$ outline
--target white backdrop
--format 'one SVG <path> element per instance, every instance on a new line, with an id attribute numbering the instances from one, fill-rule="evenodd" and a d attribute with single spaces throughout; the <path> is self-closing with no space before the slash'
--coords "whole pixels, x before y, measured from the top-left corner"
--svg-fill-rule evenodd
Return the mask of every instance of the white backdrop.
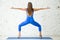
<path id="1" fill-rule="evenodd" d="M 18 7 L 22 8 L 26 8 L 27 7 L 27 3 L 30 2 L 32 2 L 34 8 L 41 8 L 50 7 L 51 9 L 46 10 L 42 10 L 34 12 L 34 17 L 35 21 L 36 21 L 42 26 L 42 30 L 43 36 L 56 35 L 60 35 L 60 11 L 59 13 L 60 8 L 57 8 L 60 3 L 59 4 L 60 0 L 0 0 L 0 35 L 2 38 L 7 37 L 19 36 L 18 35 L 18 26 L 21 22 L 25 21 L 26 17 L 26 12 L 24 11 L 12 9 L 9 8 L 14 7 L 18 8 L 16 7 L 20 8 Z M 27 25 L 22 27 L 22 37 L 28 37 L 26 36 L 31 37 L 38 37 L 39 35 L 38 28 L 37 27 L 30 24 Z"/>

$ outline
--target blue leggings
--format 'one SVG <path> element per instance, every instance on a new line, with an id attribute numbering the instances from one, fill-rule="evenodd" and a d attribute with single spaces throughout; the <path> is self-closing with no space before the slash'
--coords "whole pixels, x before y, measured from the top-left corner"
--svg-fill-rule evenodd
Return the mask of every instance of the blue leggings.
<path id="1" fill-rule="evenodd" d="M 27 20 L 25 21 L 20 24 L 19 24 L 18 28 L 19 32 L 21 31 L 21 27 L 30 23 L 31 24 L 38 27 L 38 29 L 41 33 L 41 25 L 40 25 L 36 22 L 34 21 L 33 17 L 27 17 Z"/>

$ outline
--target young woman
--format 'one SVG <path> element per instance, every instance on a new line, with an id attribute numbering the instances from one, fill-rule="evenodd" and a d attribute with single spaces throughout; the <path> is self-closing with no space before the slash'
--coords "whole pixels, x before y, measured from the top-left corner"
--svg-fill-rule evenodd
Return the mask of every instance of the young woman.
<path id="1" fill-rule="evenodd" d="M 39 25 L 36 21 L 35 22 L 33 17 L 34 11 L 43 10 L 48 9 L 50 8 L 33 8 L 32 3 L 30 2 L 28 2 L 28 7 L 26 8 L 16 8 L 12 7 L 12 9 L 16 9 L 26 11 L 27 13 L 27 19 L 23 22 L 21 24 L 20 23 L 18 27 L 19 33 L 18 37 L 22 36 L 21 35 L 21 27 L 25 25 L 31 23 L 29 24 L 33 24 L 33 25 L 38 27 L 39 33 L 41 35 L 38 35 L 42 38 L 41 25 Z"/>

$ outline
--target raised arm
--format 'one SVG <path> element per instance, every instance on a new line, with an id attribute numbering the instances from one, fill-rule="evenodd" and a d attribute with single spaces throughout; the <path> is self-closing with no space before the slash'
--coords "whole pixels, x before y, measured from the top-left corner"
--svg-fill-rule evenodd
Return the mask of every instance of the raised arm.
<path id="1" fill-rule="evenodd" d="M 26 11 L 26 8 L 17 8 L 11 7 L 11 9 L 16 9 Z"/>
<path id="2" fill-rule="evenodd" d="M 46 8 L 34 8 L 34 11 L 42 10 L 51 9 L 48 7 Z"/>

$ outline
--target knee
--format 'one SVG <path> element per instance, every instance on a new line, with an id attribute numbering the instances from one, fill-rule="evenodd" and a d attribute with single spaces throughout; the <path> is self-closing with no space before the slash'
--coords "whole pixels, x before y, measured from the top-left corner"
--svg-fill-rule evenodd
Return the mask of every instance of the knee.
<path id="1" fill-rule="evenodd" d="M 40 28 L 41 28 L 41 25 L 36 25 Z"/>
<path id="2" fill-rule="evenodd" d="M 21 27 L 23 25 L 20 24 L 17 26 Z"/>

